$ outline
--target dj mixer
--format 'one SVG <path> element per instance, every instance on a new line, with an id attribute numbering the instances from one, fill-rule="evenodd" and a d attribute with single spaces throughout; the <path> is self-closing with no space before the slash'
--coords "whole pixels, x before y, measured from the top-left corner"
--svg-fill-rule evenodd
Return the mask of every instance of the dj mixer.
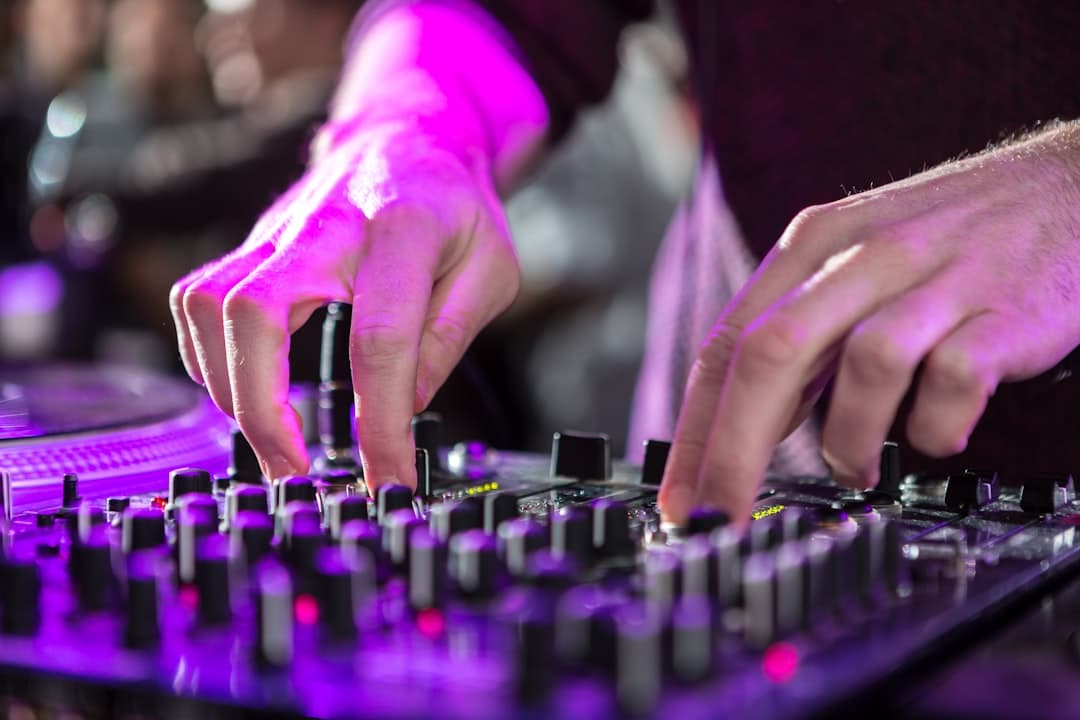
<path id="1" fill-rule="evenodd" d="M 329 358 L 312 404 L 319 419 L 312 474 L 266 482 L 250 448 L 196 387 L 130 370 L 42 369 L 5 375 L 0 463 L 3 505 L 0 574 L 0 699 L 5 717 L 619 718 L 623 717 L 764 718 L 865 717 L 887 705 L 895 689 L 942 658 L 954 655 L 1075 573 L 1080 559 L 1075 527 L 1080 515 L 1070 474 L 1034 474 L 1017 487 L 1003 487 L 990 469 L 943 477 L 901 471 L 897 446 L 885 444 L 878 489 L 854 493 L 819 477 L 768 478 L 747 531 L 739 533 L 717 510 L 699 509 L 682 528 L 662 523 L 655 502 L 668 444 L 650 441 L 642 467 L 614 461 L 604 435 L 557 432 L 549 457 L 499 451 L 475 442 L 443 447 L 441 418 L 427 413 L 414 419 L 419 489 L 385 485 L 370 497 L 354 453 L 340 362 Z M 331 313 L 326 336 L 340 332 L 341 318 Z"/>

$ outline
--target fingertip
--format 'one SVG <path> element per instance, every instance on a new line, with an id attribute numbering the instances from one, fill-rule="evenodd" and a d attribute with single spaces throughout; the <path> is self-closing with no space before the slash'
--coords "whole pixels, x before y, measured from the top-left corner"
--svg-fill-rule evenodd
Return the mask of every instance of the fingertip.
<path id="1" fill-rule="evenodd" d="M 662 520 L 667 523 L 671 523 L 680 526 L 685 525 L 692 507 L 694 498 L 693 489 L 683 484 L 670 483 L 665 481 L 658 496 L 658 506 L 660 510 Z"/>

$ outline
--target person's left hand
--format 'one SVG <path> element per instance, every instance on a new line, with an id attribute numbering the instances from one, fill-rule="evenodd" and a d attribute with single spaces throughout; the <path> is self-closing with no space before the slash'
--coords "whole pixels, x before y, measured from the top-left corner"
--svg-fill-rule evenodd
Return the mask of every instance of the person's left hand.
<path id="1" fill-rule="evenodd" d="M 823 433 L 823 454 L 838 483 L 867 488 L 876 484 L 880 449 L 918 365 L 924 365 L 906 428 L 908 441 L 919 451 L 938 457 L 960 452 L 999 382 L 1030 378 L 1055 366 L 1080 340 L 1080 124 L 1062 124 L 1020 143 L 949 164 L 896 183 L 800 212 L 747 284 L 721 314 L 692 367 L 660 495 L 660 505 L 668 521 L 683 522 L 692 506 L 707 505 L 725 508 L 739 525 L 748 518 L 774 446 L 805 417 L 829 377 L 836 378 Z"/>

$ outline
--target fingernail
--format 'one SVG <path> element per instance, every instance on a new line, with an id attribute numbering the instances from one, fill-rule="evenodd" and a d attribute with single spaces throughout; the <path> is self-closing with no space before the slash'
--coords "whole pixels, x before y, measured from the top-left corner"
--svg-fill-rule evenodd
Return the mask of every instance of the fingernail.
<path id="1" fill-rule="evenodd" d="M 663 521 L 679 525 L 685 524 L 693 499 L 693 490 L 680 486 L 674 486 L 667 492 L 662 494 L 658 501 Z"/>
<path id="2" fill-rule="evenodd" d="M 275 480 L 280 478 L 298 474 L 296 470 L 284 456 L 276 455 L 269 458 L 266 464 L 266 475 L 269 480 Z"/>

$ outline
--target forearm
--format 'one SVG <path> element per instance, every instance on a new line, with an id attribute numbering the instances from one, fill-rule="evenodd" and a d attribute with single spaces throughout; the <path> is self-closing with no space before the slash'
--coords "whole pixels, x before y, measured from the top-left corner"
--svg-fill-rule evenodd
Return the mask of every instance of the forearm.
<path id="1" fill-rule="evenodd" d="M 463 3 L 413 2 L 401 4 L 376 14 L 361 30 L 351 48 L 327 126 L 316 141 L 316 156 L 350 136 L 356 129 L 403 126 L 416 127 L 443 146 L 465 157 L 479 153 L 486 161 L 501 192 L 511 188 L 542 147 L 548 126 L 548 112 L 543 96 L 491 18 Z"/>

